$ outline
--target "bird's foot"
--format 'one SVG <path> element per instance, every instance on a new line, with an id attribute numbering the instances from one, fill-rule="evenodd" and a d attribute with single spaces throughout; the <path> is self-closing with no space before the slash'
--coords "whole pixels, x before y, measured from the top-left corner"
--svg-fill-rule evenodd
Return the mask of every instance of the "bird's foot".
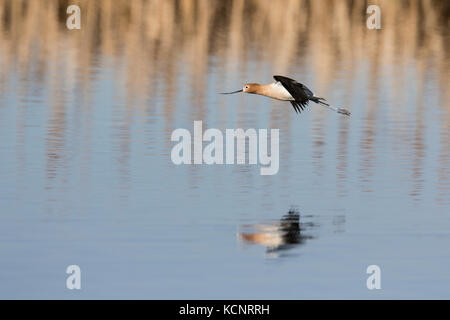
<path id="1" fill-rule="evenodd" d="M 351 115 L 351 112 L 346 109 L 342 108 L 338 108 L 337 111 L 338 113 L 343 114 L 349 116 Z"/>

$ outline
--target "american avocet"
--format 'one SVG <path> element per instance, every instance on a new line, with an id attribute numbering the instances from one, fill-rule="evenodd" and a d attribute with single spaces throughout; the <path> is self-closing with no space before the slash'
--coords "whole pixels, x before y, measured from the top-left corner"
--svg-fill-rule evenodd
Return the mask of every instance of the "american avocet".
<path id="1" fill-rule="evenodd" d="M 244 230 L 243 232 L 238 232 L 237 236 L 242 241 L 246 243 L 266 246 L 268 254 L 283 250 L 292 248 L 295 245 L 299 245 L 305 242 L 305 240 L 312 239 L 312 236 L 303 234 L 305 229 L 301 228 L 300 215 L 297 210 L 292 209 L 280 219 L 262 224 L 241 225 Z"/>
<path id="2" fill-rule="evenodd" d="M 318 104 L 326 107 L 337 112 L 348 116 L 351 114 L 347 109 L 334 107 L 323 101 L 327 101 L 323 98 L 314 96 L 313 92 L 304 85 L 292 79 L 282 76 L 276 75 L 274 77 L 275 81 L 274 83 L 263 85 L 256 83 L 248 83 L 244 85 L 243 89 L 221 94 L 232 94 L 241 92 L 262 95 L 275 99 L 285 101 L 289 101 L 292 105 L 295 111 L 299 113 L 307 106 L 310 100 Z"/>

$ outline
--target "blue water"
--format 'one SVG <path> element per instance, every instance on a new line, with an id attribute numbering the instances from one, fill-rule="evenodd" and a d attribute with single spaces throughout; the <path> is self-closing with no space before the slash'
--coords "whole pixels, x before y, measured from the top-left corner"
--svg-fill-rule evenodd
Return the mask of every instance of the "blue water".
<path id="1" fill-rule="evenodd" d="M 392 83 L 392 65 L 381 66 L 376 79 L 371 76 L 369 62 L 364 62 L 350 71 L 343 66 L 340 73 L 329 79 L 319 79 L 309 64 L 310 55 L 301 65 L 293 65 L 287 75 L 294 77 L 335 105 L 350 108 L 352 117 L 343 116 L 313 104 L 298 116 L 289 104 L 251 95 L 222 96 L 219 92 L 239 89 L 246 81 L 272 82 L 271 75 L 279 73 L 275 65 L 248 55 L 245 69 L 233 68 L 228 71 L 220 57 L 211 56 L 207 69 L 194 74 L 191 68 L 175 68 L 173 79 L 168 82 L 161 73 L 146 75 L 151 78 L 148 86 L 133 88 L 125 79 L 122 60 L 98 54 L 86 80 L 76 74 L 69 75 L 48 69 L 45 77 L 23 76 L 17 65 L 4 75 L 0 96 L 0 298 L 51 298 L 74 299 L 106 298 L 171 299 L 259 298 L 263 299 L 336 298 L 449 298 L 450 278 L 450 165 L 448 109 L 440 98 L 442 85 L 435 69 L 431 68 L 421 88 L 415 61 L 406 62 L 400 97 Z M 275 176 L 261 176 L 258 165 L 173 165 L 169 154 L 175 143 L 169 140 L 173 130 L 184 127 L 192 132 L 194 120 L 203 120 L 204 129 L 251 128 L 278 128 L 280 132 L 280 169 Z M 305 239 L 282 250 L 270 250 L 266 245 L 243 241 L 237 234 L 248 226 L 275 225 L 293 206 L 300 216 L 300 233 Z M 81 267 L 81 290 L 68 290 L 66 269 L 70 264 Z M 368 290 L 366 267 L 377 264 L 381 269 L 381 290 Z"/>

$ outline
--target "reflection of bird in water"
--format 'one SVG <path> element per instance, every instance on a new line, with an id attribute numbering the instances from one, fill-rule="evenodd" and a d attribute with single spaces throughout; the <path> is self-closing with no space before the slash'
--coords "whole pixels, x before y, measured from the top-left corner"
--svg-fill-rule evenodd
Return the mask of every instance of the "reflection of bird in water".
<path id="1" fill-rule="evenodd" d="M 299 113 L 312 101 L 320 105 L 335 111 L 335 112 L 349 116 L 351 114 L 347 109 L 334 107 L 325 102 L 324 98 L 314 96 L 313 92 L 304 85 L 292 79 L 282 76 L 276 75 L 274 76 L 275 82 L 273 83 L 264 85 L 256 83 L 249 83 L 244 85 L 243 89 L 231 92 L 223 93 L 224 94 L 232 94 L 241 92 L 262 95 L 271 98 L 284 101 L 289 101 L 292 105 L 295 111 Z"/>
<path id="2" fill-rule="evenodd" d="M 291 248 L 294 246 L 304 243 L 306 239 L 310 239 L 313 237 L 300 234 L 304 228 L 301 229 L 300 216 L 297 210 L 292 209 L 280 219 L 269 224 L 242 225 L 242 227 L 246 229 L 250 229 L 253 231 L 245 232 L 239 232 L 238 237 L 245 242 L 255 244 L 266 245 L 268 254 Z"/>

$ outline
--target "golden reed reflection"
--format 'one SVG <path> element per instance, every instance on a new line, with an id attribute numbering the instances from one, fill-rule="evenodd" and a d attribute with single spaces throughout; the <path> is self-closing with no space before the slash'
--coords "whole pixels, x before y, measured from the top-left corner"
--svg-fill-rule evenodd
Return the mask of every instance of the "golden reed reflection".
<path id="1" fill-rule="evenodd" d="M 386 104 L 386 111 L 395 121 L 412 115 L 416 126 L 406 133 L 408 138 L 400 138 L 404 148 L 414 150 L 410 164 L 414 184 L 411 188 L 411 195 L 420 194 L 422 160 L 425 147 L 423 108 L 427 101 L 413 103 L 413 109 L 405 110 L 398 107 L 408 104 L 409 92 L 404 86 L 408 73 L 407 67 L 413 60 L 421 78 L 428 77 L 430 72 L 437 81 L 437 104 L 440 108 L 438 169 L 440 198 L 448 196 L 450 188 L 449 168 L 450 94 L 448 89 L 450 61 L 449 21 L 450 2 L 433 0 L 378 1 L 306 0 L 282 0 L 278 1 L 242 0 L 215 1 L 203 0 L 80 0 L 75 2 L 82 8 L 82 29 L 74 32 L 65 27 L 66 7 L 74 1 L 60 0 L 0 0 L 0 96 L 8 86 L 8 75 L 13 71 L 19 73 L 21 96 L 32 95 L 26 81 L 34 80 L 39 90 L 48 89 L 52 98 L 50 102 L 46 146 L 48 177 L 53 178 L 66 155 L 65 141 L 67 104 L 73 91 L 79 95 L 84 119 L 90 119 L 92 87 L 100 57 L 113 60 L 121 71 L 116 83 L 117 88 L 125 87 L 129 103 L 127 109 L 141 105 L 133 102 L 152 99 L 157 88 L 163 88 L 165 130 L 172 130 L 179 94 L 177 88 L 188 87 L 188 100 L 193 107 L 192 119 L 204 119 L 208 110 L 205 101 L 208 84 L 207 77 L 212 64 L 216 62 L 223 79 L 233 78 L 232 74 L 248 69 L 251 61 L 270 64 L 273 70 L 288 74 L 290 70 L 314 70 L 314 78 L 310 86 L 319 92 L 326 92 L 336 79 L 343 78 L 347 93 L 343 100 L 349 100 L 351 81 L 361 68 L 368 67 L 370 76 L 367 103 L 356 106 L 364 119 L 360 144 L 360 181 L 364 190 L 369 191 L 376 153 L 374 149 L 381 120 L 377 115 L 383 76 L 388 71 L 393 88 L 396 103 Z M 314 116 L 312 131 L 313 154 L 316 174 L 321 172 L 326 122 L 325 112 Z M 348 139 L 347 124 L 342 122 L 339 128 L 337 174 L 337 182 L 340 186 L 345 177 Z M 126 173 L 128 164 L 130 112 L 124 111 L 127 116 L 117 135 L 118 150 L 123 153 L 118 160 Z M 365 27 L 366 11 L 368 4 L 379 4 L 382 11 L 382 32 L 374 32 Z M 271 114 L 271 121 L 289 132 L 289 122 L 274 110 Z M 179 69 L 186 69 L 188 79 L 178 76 Z M 394 132 L 394 136 L 401 137 L 405 132 Z M 155 110 L 144 110 L 151 114 Z"/>

